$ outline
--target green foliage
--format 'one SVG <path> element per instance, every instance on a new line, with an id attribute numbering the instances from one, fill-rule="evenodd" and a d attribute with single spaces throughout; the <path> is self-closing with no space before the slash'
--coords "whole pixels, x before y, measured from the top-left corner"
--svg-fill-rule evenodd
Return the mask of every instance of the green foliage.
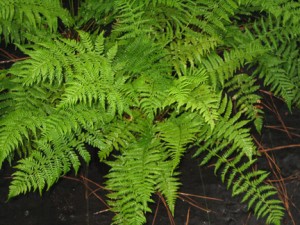
<path id="1" fill-rule="evenodd" d="M 254 209 L 254 214 L 258 217 L 267 217 L 267 224 L 278 223 L 283 215 L 284 208 L 281 205 L 279 200 L 274 200 L 273 198 L 276 193 L 275 188 L 269 185 L 264 184 L 263 182 L 269 174 L 264 171 L 259 170 L 255 171 L 250 170 L 255 161 L 250 157 L 254 155 L 255 149 L 248 129 L 243 127 L 249 122 L 240 120 L 241 112 L 233 116 L 231 115 L 232 103 L 225 98 L 224 98 L 219 110 L 221 116 L 220 121 L 212 132 L 208 129 L 202 129 L 202 135 L 205 140 L 205 144 L 199 146 L 198 150 L 194 156 L 205 153 L 205 156 L 200 164 L 203 165 L 209 162 L 212 158 L 216 158 L 215 169 L 215 173 L 220 173 L 222 181 L 227 183 L 227 188 L 232 188 L 232 192 L 233 196 L 242 194 L 243 196 L 242 202 L 248 201 L 248 208 L 253 207 Z"/>
<path id="2" fill-rule="evenodd" d="M 174 206 L 179 183 L 175 177 L 176 173 L 172 174 L 171 170 L 173 161 L 168 159 L 167 151 L 164 146 L 156 136 L 154 126 L 151 124 L 152 120 L 148 121 L 143 118 L 137 118 L 140 128 L 140 132 L 135 141 L 128 145 L 126 149 L 123 149 L 123 154 L 117 157 L 117 159 L 108 163 L 112 168 L 110 172 L 107 176 L 108 180 L 107 185 L 113 192 L 107 196 L 111 199 L 109 202 L 113 209 L 117 214 L 114 219 L 114 224 L 142 224 L 146 222 L 144 213 L 152 211 L 147 204 L 154 201 L 150 197 L 158 190 L 164 194 L 172 212 L 174 212 Z"/>
<path id="3" fill-rule="evenodd" d="M 71 26 L 73 23 L 73 18 L 71 17 L 69 12 L 61 7 L 61 2 L 58 0 L 0 0 L 0 34 L 4 34 L 3 35 L 7 44 L 10 42 L 19 43 L 24 42 L 25 38 L 29 38 L 33 36 L 42 36 L 46 34 L 56 34 L 58 27 L 58 19 L 62 20 L 66 26 Z"/>
<path id="4" fill-rule="evenodd" d="M 232 98 L 236 103 L 236 107 L 238 108 L 240 112 L 244 113 L 248 119 L 253 120 L 255 126 L 258 132 L 261 130 L 263 125 L 262 116 L 263 112 L 259 107 L 259 103 L 261 102 L 261 98 L 258 94 L 259 87 L 256 83 L 256 79 L 248 74 L 237 74 L 225 84 L 225 86 L 229 94 L 233 95 Z"/>
<path id="5" fill-rule="evenodd" d="M 0 71 L 0 166 L 6 161 L 16 165 L 9 193 L 9 198 L 37 189 L 41 193 L 54 185 L 61 176 L 73 170 L 77 173 L 82 163 L 88 163 L 91 157 L 88 149 L 92 147 L 98 150 L 99 160 L 108 164 L 111 168 L 107 175 L 108 201 L 116 215 L 112 224 L 128 224 L 137 225 L 146 223 L 145 214 L 152 212 L 149 206 L 155 193 L 161 192 L 173 214 L 180 182 L 178 172 L 182 157 L 191 147 L 198 148 L 195 157 L 199 157 L 202 166 L 213 160 L 216 172 L 234 195 L 240 195 L 257 217 L 264 217 L 269 224 L 279 224 L 284 214 L 284 209 L 280 201 L 276 199 L 277 192 L 274 187 L 265 183 L 268 173 L 252 169 L 258 155 L 250 133 L 253 125 L 259 133 L 263 124 L 263 112 L 260 107 L 261 97 L 258 89 L 266 88 L 275 95 L 284 99 L 289 107 L 300 106 L 299 45 L 299 23 L 300 3 L 292 1 L 189 0 L 185 1 L 161 0 L 99 1 L 91 0 L 81 1 L 77 16 L 72 18 L 59 1 L 14 0 L 10 1 L 0 1 L 0 31 L 6 43 L 14 43 L 28 58 L 13 64 L 9 69 Z M 63 21 L 59 30 L 58 19 Z"/>

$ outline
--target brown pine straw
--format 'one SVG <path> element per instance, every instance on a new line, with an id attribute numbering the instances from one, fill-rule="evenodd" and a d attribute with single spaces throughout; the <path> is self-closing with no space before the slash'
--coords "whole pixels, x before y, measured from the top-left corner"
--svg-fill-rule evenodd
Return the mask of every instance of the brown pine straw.
<path id="1" fill-rule="evenodd" d="M 261 90 L 259 90 L 263 93 L 268 95 L 270 99 L 269 105 L 268 103 L 264 104 L 266 103 L 261 103 L 264 107 L 268 108 L 270 111 L 274 113 L 278 120 L 281 124 L 286 133 L 291 140 L 292 138 L 292 137 L 290 133 L 289 132 L 289 131 L 285 125 L 285 124 L 279 112 L 278 111 L 278 110 L 274 101 L 274 97 L 273 93 L 267 91 Z M 283 101 L 284 102 L 283 100 L 278 98 L 278 99 Z M 271 105 L 270 103 L 271 101 Z"/>
<path id="2" fill-rule="evenodd" d="M 300 147 L 300 144 L 293 144 L 289 145 L 280 146 L 269 148 L 260 149 L 259 152 L 264 153 L 272 151 L 281 150 L 283 150 L 289 148 L 295 148 Z"/>
<path id="3" fill-rule="evenodd" d="M 164 197 L 158 192 L 157 194 L 159 197 L 161 201 L 164 205 L 167 211 L 168 216 L 170 223 L 170 225 L 176 225 L 175 222 L 174 218 L 170 210 Z"/>
<path id="4" fill-rule="evenodd" d="M 211 210 L 200 206 L 199 203 L 196 202 L 196 201 L 189 197 L 183 198 L 180 196 L 177 197 L 182 200 L 184 202 L 186 202 L 190 205 L 198 209 L 207 212 L 205 213 L 210 213 L 211 211 Z"/>
<path id="5" fill-rule="evenodd" d="M 209 209 L 208 209 L 201 207 L 199 203 L 190 197 L 192 197 L 211 200 L 216 201 L 223 201 L 222 199 L 204 196 L 197 195 L 185 193 L 183 192 L 179 192 L 178 199 L 182 200 L 184 202 L 188 203 L 190 206 L 188 209 L 187 215 L 186 217 L 186 221 L 185 225 L 187 225 L 189 224 L 190 212 L 191 206 L 205 212 L 208 213 L 213 212 Z M 168 214 L 169 220 L 171 225 L 176 225 L 174 219 L 168 206 L 165 199 L 164 198 L 161 194 L 162 193 L 158 193 L 156 194 L 160 197 L 159 198 L 155 212 L 153 222 L 152 220 L 152 225 L 155 225 L 156 218 L 157 216 L 160 203 L 161 202 L 163 202 L 164 206 L 166 209 Z"/>
<path id="6" fill-rule="evenodd" d="M 154 215 L 153 222 L 152 220 L 152 225 L 155 225 L 156 220 L 159 208 L 161 200 L 159 197 L 156 208 Z"/>
<path id="7" fill-rule="evenodd" d="M 13 54 L 12 54 L 9 52 L 1 48 L 0 47 L 0 52 L 2 52 L 2 54 L 1 54 L 4 58 L 11 59 L 18 59 L 18 57 Z"/>
<path id="8" fill-rule="evenodd" d="M 249 212 L 245 223 L 243 223 L 243 225 L 247 225 L 252 216 L 252 214 L 253 213 Z"/>
<path id="9" fill-rule="evenodd" d="M 23 60 L 29 59 L 31 57 L 23 57 L 22 58 L 12 59 L 6 60 L 2 60 L 1 59 L 0 64 L 7 64 L 12 63 Z"/>
<path id="10" fill-rule="evenodd" d="M 289 180 L 297 179 L 299 176 L 290 176 L 284 179 L 282 176 L 281 170 L 277 164 L 273 153 L 274 151 L 283 150 L 290 148 L 295 148 L 300 147 L 300 144 L 293 144 L 273 147 L 271 148 L 264 148 L 255 138 L 254 139 L 259 148 L 259 152 L 263 154 L 266 158 L 268 162 L 270 168 L 275 179 L 270 179 L 266 181 L 269 183 L 274 183 L 278 191 L 279 198 L 280 198 L 290 218 L 293 225 L 296 225 L 290 208 L 290 204 L 295 207 L 295 205 L 290 199 L 287 191 L 285 182 Z M 262 105 L 273 113 L 279 122 L 280 122 L 281 126 L 264 126 L 265 128 L 277 130 L 286 133 L 289 139 L 293 139 L 293 137 L 300 137 L 299 134 L 292 132 L 294 131 L 298 131 L 299 129 L 294 128 L 286 126 L 274 102 L 273 96 L 272 92 L 260 91 L 269 96 L 270 102 Z"/>
<path id="11" fill-rule="evenodd" d="M 1 48 L 0 49 L 1 54 L 2 52 L 1 56 L 4 56 L 2 57 L 7 58 L 6 60 L 2 60 L 1 59 L 0 64 L 5 64 L 12 63 L 23 60 L 31 58 L 29 57 L 18 57 L 13 54 L 12 54 L 5 50 Z"/>
<path id="12" fill-rule="evenodd" d="M 276 183 L 276 189 L 277 187 L 279 197 L 283 203 L 284 206 L 290 218 L 293 225 L 296 225 L 292 214 L 290 208 L 290 201 L 286 187 L 285 182 L 286 180 L 290 180 L 291 178 L 292 177 L 287 178 L 283 178 L 281 174 L 281 171 L 279 167 L 276 162 L 275 158 L 272 152 L 271 153 L 271 154 L 268 152 L 281 149 L 286 149 L 287 146 L 279 146 L 277 147 L 264 149 L 262 145 L 254 138 L 256 142 L 260 147 L 260 148 L 259 152 L 263 153 L 268 161 L 269 167 L 271 169 L 272 173 L 275 178 L 275 180 L 267 180 L 268 183 Z"/>
<path id="13" fill-rule="evenodd" d="M 189 223 L 190 211 L 191 207 L 189 207 L 188 210 L 187 214 L 186 221 L 185 225 L 188 225 Z"/>
<path id="14" fill-rule="evenodd" d="M 296 131 L 300 131 L 300 129 L 299 128 L 289 127 L 286 126 L 286 127 L 289 131 L 289 133 L 290 133 L 292 137 L 298 137 L 299 139 L 300 135 L 300 134 L 298 134 L 290 131 L 292 131 L 292 130 Z M 282 129 L 281 126 L 275 126 L 265 125 L 264 127 L 266 128 L 280 131 L 285 132 L 285 129 Z"/>
<path id="15" fill-rule="evenodd" d="M 87 191 L 90 191 L 90 194 L 85 196 L 87 198 L 91 195 L 93 195 L 99 200 L 106 206 L 106 209 L 93 213 L 95 214 L 99 214 L 105 212 L 110 211 L 110 207 L 102 197 L 96 193 L 97 191 L 101 189 L 102 190 L 107 190 L 107 189 L 95 182 L 81 175 L 80 177 L 81 179 L 74 177 L 67 176 L 63 176 L 61 177 L 70 180 L 71 180 L 82 183 Z M 90 188 L 89 183 L 93 184 L 97 187 L 99 188 L 95 189 Z"/>
<path id="16" fill-rule="evenodd" d="M 94 213 L 95 214 L 99 214 L 111 211 L 109 206 L 103 198 L 98 194 L 97 195 L 97 191 L 102 190 L 109 192 L 109 190 L 103 186 L 98 183 L 93 181 L 82 175 L 80 175 L 79 178 L 75 177 L 66 176 L 62 176 L 62 178 L 82 183 L 89 193 L 86 197 L 94 196 L 103 203 L 106 207 L 105 209 L 99 211 Z M 191 207 L 193 207 L 206 212 L 207 213 L 213 212 L 212 211 L 212 210 L 205 208 L 200 205 L 201 204 L 192 198 L 211 200 L 214 201 L 223 201 L 222 199 L 211 197 L 181 192 L 179 192 L 178 195 L 178 199 L 183 200 L 181 201 L 185 202 L 190 205 L 186 217 L 186 221 L 185 225 L 189 225 L 190 211 Z M 160 206 L 161 201 L 162 202 L 167 212 L 170 223 L 170 225 L 176 225 L 175 222 L 174 218 L 169 208 L 165 199 L 161 193 L 157 192 L 156 195 L 159 197 L 157 203 L 152 223 L 152 225 L 155 225 Z M 92 185 L 96 187 L 94 189 L 89 186 Z"/>
<path id="17" fill-rule="evenodd" d="M 218 198 L 210 197 L 199 195 L 192 194 L 181 192 L 179 192 L 179 195 L 186 196 L 191 196 L 196 198 L 200 198 L 210 200 L 219 201 L 223 201 L 223 200 Z"/>

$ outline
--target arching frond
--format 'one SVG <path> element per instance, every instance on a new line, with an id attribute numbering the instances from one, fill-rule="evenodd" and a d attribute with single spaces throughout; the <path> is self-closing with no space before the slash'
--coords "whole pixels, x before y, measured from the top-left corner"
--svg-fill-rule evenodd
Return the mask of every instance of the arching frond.
<path id="1" fill-rule="evenodd" d="M 8 1 L 4 0 L 0 0 L 0 34 L 4 34 L 5 42 L 8 43 L 19 43 L 24 42 L 26 37 L 26 33 L 32 35 L 39 35 L 41 34 L 45 35 L 45 31 L 53 33 L 57 32 L 58 26 L 58 20 L 61 19 L 66 26 L 71 26 L 73 23 L 73 19 L 67 10 L 61 7 L 61 1 L 57 0 L 10 0 Z"/>
<path id="2" fill-rule="evenodd" d="M 165 121 L 157 126 L 157 129 L 161 138 L 165 143 L 168 153 L 172 159 L 173 169 L 174 171 L 178 166 L 182 157 L 187 149 L 188 144 L 191 144 L 196 139 L 196 135 L 200 126 L 204 121 L 200 118 L 199 118 L 197 114 L 183 114 L 177 117 L 174 116 Z M 190 126 L 186 126 L 187 123 Z"/>
<path id="3" fill-rule="evenodd" d="M 88 163 L 90 157 L 82 143 L 70 136 L 69 137 L 63 136 L 56 132 L 56 138 L 49 142 L 41 140 L 37 143 L 37 150 L 33 151 L 30 156 L 19 161 L 18 165 L 16 167 L 17 171 L 13 175 L 13 180 L 9 189 L 9 198 L 31 191 L 39 190 L 40 195 L 45 188 L 49 189 L 60 177 L 68 172 L 73 167 L 76 173 L 77 172 L 81 163 L 78 157 L 78 152 Z"/>
<path id="4" fill-rule="evenodd" d="M 144 214 L 151 211 L 148 205 L 152 201 L 151 197 L 155 190 L 155 186 L 157 177 L 160 176 L 160 166 L 156 166 L 163 160 L 161 149 L 161 144 L 158 139 L 153 139 L 154 133 L 150 127 L 144 127 L 144 134 L 137 141 L 130 144 L 127 149 L 124 149 L 122 155 L 117 157 L 118 158 L 114 161 L 107 162 L 112 167 L 108 176 L 107 187 L 113 192 L 107 196 L 111 199 L 110 204 L 113 208 L 113 211 L 118 212 L 114 218 L 114 224 L 143 224 L 146 222 Z"/>
<path id="5" fill-rule="evenodd" d="M 168 96 L 165 101 L 164 105 L 175 105 L 177 112 L 183 107 L 186 111 L 197 112 L 204 117 L 205 121 L 213 128 L 218 117 L 217 108 L 219 100 L 219 96 L 214 92 L 212 87 L 207 84 L 207 74 L 205 70 L 201 69 L 190 70 L 186 72 L 186 76 L 182 76 L 175 80 L 174 80 L 173 84 L 168 91 Z"/>
<path id="6" fill-rule="evenodd" d="M 216 172 L 234 195 L 240 195 L 257 216 L 266 218 L 266 223 L 279 225 L 284 211 L 281 204 L 276 198 L 276 190 L 263 182 L 269 173 L 252 169 L 257 159 L 257 151 L 249 131 L 254 124 L 259 131 L 263 124 L 259 89 L 264 88 L 283 98 L 290 108 L 300 105 L 299 34 L 300 3 L 296 1 L 238 0 L 114 0 L 83 0 L 74 15 L 63 8 L 60 1 L 22 0 L 0 1 L 0 32 L 6 43 L 16 42 L 18 47 L 26 56 L 26 60 L 19 60 L 6 70 L 0 72 L 0 166 L 4 161 L 13 162 L 15 153 L 20 156 L 9 192 L 9 197 L 35 190 L 41 192 L 50 188 L 60 177 L 71 170 L 78 171 L 82 162 L 88 163 L 90 159 L 89 147 L 95 148 L 101 161 L 107 163 L 111 168 L 107 176 L 107 187 L 112 191 L 108 196 L 112 211 L 117 212 L 112 224 L 146 224 L 145 214 L 151 211 L 149 205 L 153 201 L 152 195 L 157 192 L 163 195 L 173 214 L 180 184 L 178 173 L 181 159 L 189 147 L 198 146 L 197 156 L 201 157 L 201 166 L 213 160 Z"/>
<path id="7" fill-rule="evenodd" d="M 261 110 L 260 101 L 261 97 L 259 96 L 257 92 L 260 86 L 256 85 L 256 80 L 252 77 L 246 74 L 237 74 L 224 85 L 228 88 L 228 92 L 232 94 L 232 100 L 236 102 L 236 107 L 248 117 L 248 119 L 253 120 L 255 125 L 256 129 L 260 132 L 263 123 L 262 118 L 263 111 Z"/>
<path id="8" fill-rule="evenodd" d="M 223 182 L 227 183 L 227 188 L 232 188 L 233 195 L 244 195 L 243 201 L 247 201 L 249 208 L 252 207 L 257 217 L 264 216 L 268 222 L 275 224 L 279 224 L 283 214 L 283 206 L 279 200 L 274 200 L 274 195 L 278 194 L 274 191 L 274 187 L 263 183 L 268 175 L 265 171 L 251 171 L 251 167 L 254 163 L 253 157 L 255 154 L 255 147 L 250 136 L 249 130 L 243 127 L 249 122 L 241 120 L 240 113 L 233 116 L 232 118 L 228 117 L 231 113 L 232 107 L 232 103 L 225 98 L 222 103 L 220 109 L 220 113 L 225 116 L 220 118 L 220 122 L 216 126 L 215 131 L 203 133 L 202 139 L 206 142 L 200 146 L 195 155 L 196 156 L 205 153 L 203 160 L 201 161 L 201 165 L 207 164 L 213 158 L 217 160 L 215 164 L 215 173 L 221 172 L 221 177 Z M 200 130 L 205 131 L 205 129 Z"/>

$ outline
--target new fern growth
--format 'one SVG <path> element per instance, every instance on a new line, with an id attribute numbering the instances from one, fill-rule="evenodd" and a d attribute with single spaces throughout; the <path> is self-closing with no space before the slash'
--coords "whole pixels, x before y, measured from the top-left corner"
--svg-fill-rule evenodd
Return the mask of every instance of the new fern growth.
<path id="1" fill-rule="evenodd" d="M 268 172 L 253 169 L 258 153 L 250 134 L 253 124 L 259 133 L 263 124 L 263 112 L 260 107 L 261 97 L 259 93 L 260 81 L 275 95 L 283 98 L 289 107 L 298 106 L 300 97 L 299 56 L 298 48 L 300 3 L 291 1 L 190 0 L 186 1 L 160 0 L 151 1 L 127 0 L 86 0 L 81 2 L 78 15 L 73 18 L 59 1 L 0 0 L 0 33 L 5 44 L 13 43 L 29 57 L 0 72 L 0 166 L 6 161 L 16 165 L 9 191 L 9 198 L 37 189 L 41 193 L 54 185 L 61 176 L 73 170 L 77 173 L 82 163 L 90 161 L 89 146 L 97 149 L 99 160 L 108 164 L 111 168 L 107 176 L 108 202 L 115 215 L 112 224 L 141 225 L 146 223 L 145 213 L 152 213 L 148 203 L 153 202 L 152 195 L 160 191 L 173 214 L 180 185 L 178 174 L 182 157 L 192 147 L 198 148 L 194 157 L 199 157 L 202 166 L 213 160 L 215 164 L 215 172 L 232 191 L 233 195 L 240 195 L 257 217 L 264 217 L 268 224 L 279 225 L 284 213 L 283 205 L 277 198 L 277 190 L 265 182 Z"/>

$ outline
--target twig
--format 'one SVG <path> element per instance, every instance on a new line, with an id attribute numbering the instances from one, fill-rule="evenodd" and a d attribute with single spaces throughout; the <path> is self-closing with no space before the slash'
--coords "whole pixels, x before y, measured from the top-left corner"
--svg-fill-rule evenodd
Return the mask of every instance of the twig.
<path id="1" fill-rule="evenodd" d="M 192 208 L 189 207 L 188 209 L 186 221 L 185 225 L 188 225 L 189 224 L 190 210 Z"/>
<path id="2" fill-rule="evenodd" d="M 23 57 L 21 58 L 13 59 L 0 61 L 0 64 L 6 64 L 15 62 L 28 59 L 31 57 Z"/>
<path id="3" fill-rule="evenodd" d="M 170 210 L 163 196 L 158 192 L 157 194 L 163 203 L 167 211 L 170 222 L 171 225 L 176 225 L 174 219 Z"/>
<path id="4" fill-rule="evenodd" d="M 271 151 L 275 151 L 289 148 L 295 148 L 300 147 L 300 144 L 293 144 L 289 145 L 279 146 L 271 148 L 260 149 L 259 152 L 263 153 Z"/>
<path id="5" fill-rule="evenodd" d="M 177 194 L 184 196 L 192 196 L 193 197 L 205 199 L 217 201 L 224 201 L 222 199 L 211 197 L 204 196 L 191 194 L 187 193 L 180 192 Z"/>
<path id="6" fill-rule="evenodd" d="M 158 201 L 155 212 L 154 217 L 152 223 L 152 225 L 155 225 L 156 218 L 158 213 L 158 211 L 160 204 L 161 200 L 159 197 Z"/>

